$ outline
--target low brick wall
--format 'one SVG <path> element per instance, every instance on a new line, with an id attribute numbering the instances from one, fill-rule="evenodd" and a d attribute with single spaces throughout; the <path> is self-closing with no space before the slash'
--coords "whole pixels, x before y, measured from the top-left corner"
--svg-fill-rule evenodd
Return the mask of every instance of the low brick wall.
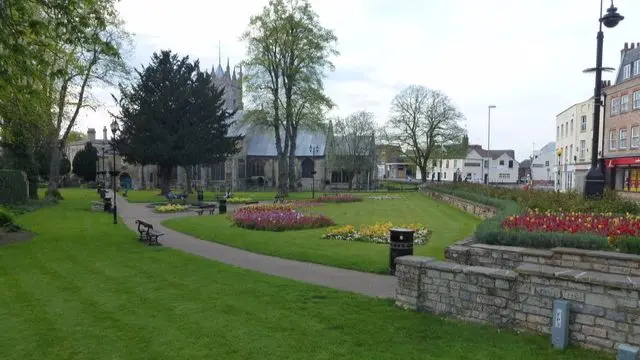
<path id="1" fill-rule="evenodd" d="M 640 276 L 640 255 L 620 253 L 609 251 L 596 251 L 571 248 L 556 248 L 545 250 L 506 246 L 499 246 L 476 243 L 471 240 L 465 240 L 445 248 L 445 259 L 459 264 L 506 269 L 514 269 L 523 264 L 547 265 L 571 268 L 582 270 L 590 270 L 599 272 L 632 276 Z"/>
<path id="2" fill-rule="evenodd" d="M 436 200 L 444 202 L 459 209 L 483 219 L 490 218 L 497 214 L 497 210 L 490 206 L 479 204 L 454 196 L 427 189 L 422 191 L 428 196 Z"/>
<path id="3" fill-rule="evenodd" d="M 423 257 L 408 256 L 397 259 L 397 283 L 395 300 L 396 305 L 422 312 L 447 315 L 469 321 L 487 323 L 506 328 L 534 331 L 550 335 L 553 299 L 564 299 L 570 302 L 570 337 L 572 343 L 612 352 L 621 342 L 640 346 L 640 277 L 634 277 L 526 263 L 511 270 L 456 264 Z"/>

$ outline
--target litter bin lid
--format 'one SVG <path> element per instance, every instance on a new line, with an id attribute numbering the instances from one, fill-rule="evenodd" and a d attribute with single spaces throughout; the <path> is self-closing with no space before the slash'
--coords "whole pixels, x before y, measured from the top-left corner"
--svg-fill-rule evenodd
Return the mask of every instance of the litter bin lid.
<path id="1" fill-rule="evenodd" d="M 404 228 L 393 228 L 389 231 L 394 232 L 402 232 L 406 233 L 408 232 L 412 233 L 416 231 L 413 230 Z"/>

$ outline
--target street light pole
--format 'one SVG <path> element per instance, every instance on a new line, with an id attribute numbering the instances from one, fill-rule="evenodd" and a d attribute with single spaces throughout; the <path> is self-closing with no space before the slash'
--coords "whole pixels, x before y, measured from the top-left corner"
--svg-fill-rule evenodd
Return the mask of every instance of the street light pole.
<path id="1" fill-rule="evenodd" d="M 603 69 L 602 65 L 603 49 L 603 37 L 602 25 L 611 28 L 615 27 L 624 17 L 617 13 L 617 9 L 613 4 L 613 0 L 612 1 L 606 15 L 602 16 L 603 0 L 601 0 L 599 26 L 599 30 L 597 34 L 597 48 L 595 74 L 594 104 L 593 121 L 591 163 L 591 167 L 586 176 L 584 191 L 585 198 L 601 198 L 604 192 L 605 175 L 602 168 L 598 167 L 598 150 L 599 140 L 600 114 L 602 103 L 602 73 Z"/>
<path id="2" fill-rule="evenodd" d="M 315 173 L 316 175 L 315 166 L 315 156 L 319 151 L 319 146 L 309 145 L 309 149 L 312 155 L 312 169 L 311 173 L 312 177 L 312 199 L 316 198 L 315 197 Z"/>
<path id="3" fill-rule="evenodd" d="M 486 184 L 489 185 L 490 181 L 490 165 L 491 161 L 490 146 L 490 141 L 491 121 L 491 109 L 495 109 L 497 105 L 489 105 L 488 108 L 488 129 L 487 150 L 488 159 L 487 168 L 487 177 Z"/>
<path id="4" fill-rule="evenodd" d="M 113 159 L 112 179 L 113 197 L 113 223 L 117 225 L 117 212 L 116 197 L 117 199 L 116 193 L 117 189 L 116 184 L 116 175 L 117 177 L 116 168 L 116 135 L 118 130 L 118 126 L 117 121 L 113 120 L 110 126 L 113 135 L 111 145 L 112 145 Z"/>

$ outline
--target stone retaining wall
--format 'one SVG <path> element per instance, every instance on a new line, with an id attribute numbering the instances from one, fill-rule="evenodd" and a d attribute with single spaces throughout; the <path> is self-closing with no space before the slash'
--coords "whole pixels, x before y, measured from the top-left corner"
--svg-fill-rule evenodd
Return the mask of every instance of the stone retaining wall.
<path id="1" fill-rule="evenodd" d="M 490 206 L 479 204 L 454 196 L 427 189 L 422 191 L 428 196 L 436 200 L 439 200 L 466 212 L 474 215 L 483 219 L 491 218 L 497 214 L 497 210 Z"/>
<path id="2" fill-rule="evenodd" d="M 610 274 L 527 263 L 518 266 L 513 270 L 463 265 L 422 257 L 409 256 L 397 258 L 397 283 L 395 301 L 398 306 L 423 312 L 447 315 L 470 321 L 488 323 L 505 328 L 531 330 L 550 335 L 553 299 L 564 299 L 570 302 L 570 342 L 593 348 L 612 351 L 620 344 L 625 343 L 640 346 L 640 277 Z"/>
<path id="3" fill-rule="evenodd" d="M 535 264 L 556 266 L 607 273 L 634 276 L 640 276 L 640 255 L 620 253 L 609 251 L 596 251 L 571 248 L 556 248 L 545 250 L 518 247 L 490 245 L 475 243 L 471 240 L 465 240 L 452 245 L 445 249 L 445 256 L 448 260 L 459 264 L 506 269 L 514 269 L 523 264 Z"/>

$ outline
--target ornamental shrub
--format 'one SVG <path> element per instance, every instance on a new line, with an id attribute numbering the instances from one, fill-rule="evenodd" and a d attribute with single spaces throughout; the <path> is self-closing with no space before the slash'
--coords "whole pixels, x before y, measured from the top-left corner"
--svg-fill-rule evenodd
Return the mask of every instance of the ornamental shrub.
<path id="1" fill-rule="evenodd" d="M 8 170 L 0 170 L 0 204 L 7 205 L 26 203 L 28 199 L 28 184 L 22 172 L 18 170 Z"/>
<path id="2" fill-rule="evenodd" d="M 0 208 L 0 227 L 4 227 L 9 225 L 13 223 L 13 215 L 10 211 L 6 210 L 8 209 Z"/>

